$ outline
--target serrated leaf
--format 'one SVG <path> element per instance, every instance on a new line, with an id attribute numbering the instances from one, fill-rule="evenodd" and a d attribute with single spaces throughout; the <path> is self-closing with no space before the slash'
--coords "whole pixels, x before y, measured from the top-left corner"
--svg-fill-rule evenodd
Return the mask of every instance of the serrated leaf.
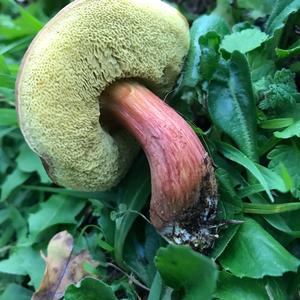
<path id="1" fill-rule="evenodd" d="M 245 54 L 261 46 L 261 44 L 267 40 L 268 36 L 268 35 L 256 28 L 251 28 L 253 29 L 246 29 L 239 32 L 235 32 L 229 35 L 224 36 L 223 40 L 220 47 L 230 53 L 233 53 L 234 51 L 238 51 Z"/>
<path id="2" fill-rule="evenodd" d="M 45 202 L 40 204 L 39 208 L 36 212 L 29 215 L 28 220 L 29 226 L 29 230 L 31 237 L 36 237 L 39 233 L 48 228 L 54 225 L 59 224 L 76 224 L 77 222 L 75 219 L 76 215 L 82 210 L 85 205 L 85 201 L 83 200 L 69 198 L 61 195 L 53 195 Z"/>
<path id="3" fill-rule="evenodd" d="M 214 262 L 209 258 L 194 251 L 190 248 L 186 246 L 180 246 L 171 244 L 166 248 L 159 248 L 155 261 L 157 268 L 166 284 L 177 290 L 183 289 L 185 294 L 181 299 L 183 300 L 206 299 L 211 299 L 213 292 L 215 291 L 218 274 L 217 268 Z"/>
<path id="4" fill-rule="evenodd" d="M 282 274 L 290 271 L 295 272 L 300 264 L 300 260 L 291 255 L 287 250 L 256 222 L 252 219 L 246 218 L 244 223 L 240 226 L 239 230 L 223 253 L 219 258 L 219 262 L 225 270 L 229 270 L 232 274 L 238 277 L 261 278 L 267 275 L 272 276 L 281 276 Z"/>
<path id="5" fill-rule="evenodd" d="M 286 169 L 293 182 L 293 187 L 291 191 L 295 198 L 300 198 L 300 172 L 299 174 L 300 166 L 300 145 L 299 141 L 295 141 L 289 144 L 285 144 L 276 146 L 268 155 L 268 159 L 270 159 L 269 168 L 279 174 L 282 172 L 281 166 L 283 165 Z"/>
<path id="6" fill-rule="evenodd" d="M 114 294 L 112 287 L 111 287 L 103 282 L 92 278 L 86 278 L 76 285 L 71 285 L 67 288 L 64 299 L 67 300 L 117 300 L 117 299 Z"/>
<path id="7" fill-rule="evenodd" d="M 241 150 L 250 158 L 257 161 L 256 132 L 256 117 L 255 104 L 252 87 L 248 63 L 244 55 L 238 52 L 234 52 L 229 62 L 226 62 L 224 68 L 220 69 L 219 73 L 215 75 L 209 86 L 208 105 L 209 113 L 214 124 L 217 126 L 232 138 L 238 145 Z"/>

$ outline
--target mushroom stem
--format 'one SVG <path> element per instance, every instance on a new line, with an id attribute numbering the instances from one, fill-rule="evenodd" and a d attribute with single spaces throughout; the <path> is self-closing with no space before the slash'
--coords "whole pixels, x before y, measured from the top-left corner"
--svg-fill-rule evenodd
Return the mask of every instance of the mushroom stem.
<path id="1" fill-rule="evenodd" d="M 210 158 L 196 135 L 191 128 L 179 114 L 146 88 L 135 82 L 122 81 L 114 84 L 106 90 L 103 96 L 105 110 L 113 114 L 124 127 L 135 137 L 142 147 L 150 164 L 152 187 L 152 197 L 150 205 L 150 217 L 152 223 L 160 233 L 177 244 L 189 244 L 194 248 L 201 251 L 210 247 L 216 236 L 215 227 L 211 225 L 216 215 L 217 197 L 217 187 Z"/>

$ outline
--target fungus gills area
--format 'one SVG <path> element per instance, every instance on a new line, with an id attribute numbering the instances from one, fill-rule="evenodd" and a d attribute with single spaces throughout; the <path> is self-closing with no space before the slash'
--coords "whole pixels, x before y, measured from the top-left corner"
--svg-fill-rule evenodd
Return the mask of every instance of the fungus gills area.
<path id="1" fill-rule="evenodd" d="M 212 165 L 209 157 L 198 138 L 182 117 L 145 87 L 133 82 L 118 82 L 107 89 L 102 96 L 105 109 L 116 117 L 122 126 L 132 133 L 143 148 L 149 161 L 152 185 L 152 197 L 150 205 L 150 215 L 152 224 L 168 239 L 178 244 L 187 244 L 200 251 L 210 248 L 217 236 L 214 221 L 216 215 L 217 199 L 217 188 Z"/>

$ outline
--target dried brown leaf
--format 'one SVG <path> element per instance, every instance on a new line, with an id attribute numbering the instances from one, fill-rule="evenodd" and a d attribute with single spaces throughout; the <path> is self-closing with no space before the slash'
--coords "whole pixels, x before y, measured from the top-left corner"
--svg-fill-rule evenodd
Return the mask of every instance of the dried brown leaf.
<path id="1" fill-rule="evenodd" d="M 84 270 L 84 263 L 87 263 L 95 267 L 99 264 L 94 261 L 87 250 L 82 251 L 77 254 L 73 254 L 73 237 L 66 231 L 62 231 L 54 236 L 49 242 L 47 250 L 47 257 L 44 257 L 46 263 L 46 267 L 43 279 L 39 288 L 32 296 L 32 300 L 57 300 L 62 298 L 65 290 L 70 284 L 79 282 L 84 278 L 92 275 Z"/>

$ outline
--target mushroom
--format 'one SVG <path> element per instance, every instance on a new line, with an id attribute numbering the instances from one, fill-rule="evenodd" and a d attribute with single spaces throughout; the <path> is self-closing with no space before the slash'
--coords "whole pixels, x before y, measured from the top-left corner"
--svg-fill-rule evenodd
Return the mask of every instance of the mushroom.
<path id="1" fill-rule="evenodd" d="M 147 156 L 151 168 L 152 196 L 150 207 L 151 222 L 164 236 L 178 244 L 189 244 L 196 249 L 209 247 L 214 234 L 208 225 L 216 216 L 217 188 L 211 161 L 196 135 L 186 122 L 170 107 L 155 95 L 164 96 L 173 87 L 189 48 L 189 29 L 186 20 L 176 9 L 158 0 L 76 0 L 63 9 L 44 27 L 31 44 L 23 60 L 17 83 L 17 108 L 21 130 L 28 144 L 41 158 L 52 180 L 60 185 L 80 190 L 106 190 L 118 184 L 129 168 L 141 145 Z"/>

